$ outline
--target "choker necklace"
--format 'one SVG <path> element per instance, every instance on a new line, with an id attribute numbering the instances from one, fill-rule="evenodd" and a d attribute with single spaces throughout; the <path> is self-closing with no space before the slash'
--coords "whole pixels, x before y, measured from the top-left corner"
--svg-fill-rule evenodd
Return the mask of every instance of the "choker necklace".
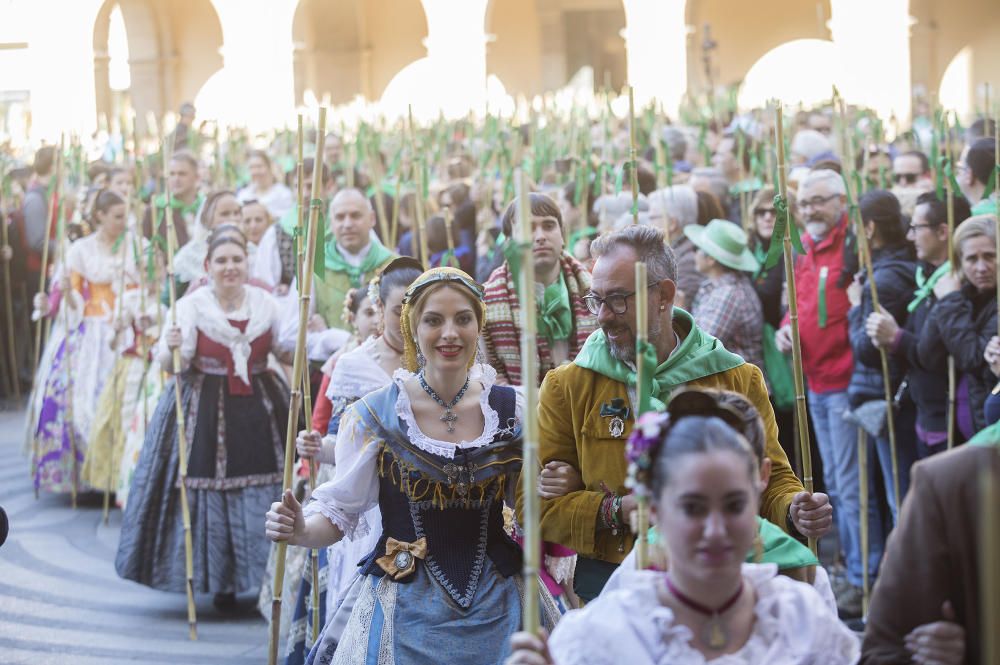
<path id="1" fill-rule="evenodd" d="M 446 423 L 448 432 L 451 433 L 455 431 L 454 423 L 458 420 L 458 416 L 454 413 L 453 409 L 464 395 L 469 386 L 469 378 L 467 375 L 465 383 L 451 402 L 446 404 L 436 392 L 427 384 L 423 369 L 417 374 L 417 378 L 423 390 L 437 403 L 445 409 L 445 413 L 439 419 Z"/>
<path id="2" fill-rule="evenodd" d="M 403 355 L 403 350 L 397 348 L 393 346 L 383 334 L 379 337 L 387 347 L 398 355 Z"/>
<path id="3" fill-rule="evenodd" d="M 730 637 L 728 629 L 720 616 L 733 607 L 742 595 L 744 585 L 741 580 L 740 586 L 736 593 L 720 606 L 714 609 L 705 606 L 683 594 L 672 582 L 668 574 L 664 576 L 666 585 L 672 595 L 685 606 L 701 614 L 709 616 L 708 620 L 700 632 L 699 636 L 703 644 L 714 650 L 723 650 L 729 645 Z"/>

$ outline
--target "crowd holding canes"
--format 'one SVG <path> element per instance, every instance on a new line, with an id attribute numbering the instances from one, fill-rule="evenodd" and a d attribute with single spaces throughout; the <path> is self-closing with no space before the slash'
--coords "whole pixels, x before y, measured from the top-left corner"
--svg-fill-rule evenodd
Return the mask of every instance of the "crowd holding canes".
<path id="1" fill-rule="evenodd" d="M 32 191 L 48 205 L 37 234 L 36 328 L 15 340 L 22 273 L 9 248 L 23 241 L 23 212 L 3 195 L 4 387 L 17 399 L 24 357 L 36 359 L 25 445 L 37 493 L 103 493 L 104 523 L 121 506 L 122 533 L 115 564 L 120 577 L 186 597 L 189 640 L 198 639 L 198 595 L 211 593 L 216 611 L 230 614 L 243 596 L 265 589 L 269 663 L 443 662 L 571 665 L 604 662 L 995 663 L 997 656 L 1000 399 L 998 144 L 989 111 L 964 133 L 945 108 L 906 131 L 833 93 L 829 104 L 792 113 L 780 101 L 744 112 L 716 94 L 669 119 L 655 103 L 639 110 L 628 86 L 618 118 L 608 89 L 589 106 L 552 104 L 418 123 L 411 112 L 398 120 L 298 115 L 297 126 L 255 136 L 240 128 L 170 130 L 166 119 L 139 137 L 127 113 L 120 121 L 121 147 L 88 166 L 78 136 L 51 147 L 53 176 Z M 250 159 L 262 160 L 295 208 L 274 203 L 263 184 L 247 187 Z M 245 226 L 244 210 L 266 208 L 265 232 Z M 113 194 L 112 172 L 134 179 L 135 193 Z M 753 304 L 712 298 L 725 287 Z M 922 168 L 911 175 L 893 161 L 907 158 Z"/>

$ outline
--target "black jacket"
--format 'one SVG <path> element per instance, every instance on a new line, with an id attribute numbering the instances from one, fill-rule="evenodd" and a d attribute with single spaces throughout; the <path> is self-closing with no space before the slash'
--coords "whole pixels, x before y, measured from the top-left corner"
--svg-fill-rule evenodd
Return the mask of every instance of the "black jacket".
<path id="1" fill-rule="evenodd" d="M 905 363 L 907 374 L 908 394 L 917 407 L 917 423 L 925 432 L 947 432 L 947 361 L 944 353 L 930 358 L 925 362 L 919 354 L 919 342 L 924 336 L 924 328 L 937 301 L 933 293 L 929 293 L 907 317 L 904 324 L 897 320 L 903 331 L 892 353 L 898 363 Z M 920 262 L 925 276 L 931 276 L 937 267 L 925 262 Z"/>
<path id="2" fill-rule="evenodd" d="M 953 356 L 959 381 L 963 378 L 968 380 L 969 403 L 973 423 L 976 431 L 985 427 L 984 404 L 988 395 L 997 381 L 984 359 L 985 348 L 990 338 L 997 334 L 997 308 L 994 290 L 979 293 L 974 286 L 965 283 L 960 290 L 947 295 L 938 302 L 931 312 L 918 345 L 918 352 L 923 363 L 945 362 L 948 354 Z"/>
<path id="3" fill-rule="evenodd" d="M 782 319 L 785 313 L 784 298 L 784 262 L 780 260 L 770 270 L 762 266 L 754 276 L 754 288 L 761 302 L 764 322 L 771 325 L 776 330 L 780 328 Z M 762 240 L 754 234 L 754 249 L 758 259 L 767 255 L 769 243 Z"/>
<path id="4" fill-rule="evenodd" d="M 849 332 L 854 358 L 854 369 L 848 389 L 848 397 L 853 408 L 867 401 L 884 398 L 884 388 L 880 353 L 865 331 L 865 323 L 873 310 L 871 295 L 866 273 L 861 273 L 862 292 L 861 303 L 849 311 Z M 912 299 L 915 288 L 915 264 L 907 247 L 872 250 L 873 271 L 880 305 L 902 326 L 908 319 L 907 305 Z M 889 363 L 891 386 L 894 395 L 903 380 L 906 366 L 890 354 Z"/>

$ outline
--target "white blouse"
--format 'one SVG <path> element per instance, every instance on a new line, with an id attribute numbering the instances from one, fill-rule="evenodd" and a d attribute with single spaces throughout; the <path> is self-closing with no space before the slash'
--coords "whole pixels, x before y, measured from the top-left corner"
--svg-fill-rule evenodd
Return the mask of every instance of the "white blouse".
<path id="1" fill-rule="evenodd" d="M 312 495 L 312 501 L 304 507 L 304 515 L 323 514 L 349 538 L 361 537 L 367 532 L 367 525 L 360 517 L 377 504 L 379 495 L 379 480 L 376 466 L 379 440 L 376 433 L 369 430 L 359 417 L 359 404 L 354 404 L 342 417 L 335 447 L 336 470 L 334 479 L 317 488 Z M 403 369 L 396 370 L 392 379 L 399 388 L 395 411 L 406 427 L 409 442 L 426 452 L 452 459 L 457 448 L 477 448 L 491 443 L 502 428 L 511 427 L 514 423 L 500 423 L 498 413 L 488 404 L 489 394 L 496 381 L 496 371 L 487 365 L 475 365 L 470 372 L 470 380 L 479 381 L 483 387 L 479 402 L 485 421 L 483 433 L 474 440 L 455 443 L 433 439 L 422 432 L 417 424 L 404 383 L 415 375 Z M 524 403 L 518 394 L 515 411 L 515 420 L 522 421 Z"/>
<path id="2" fill-rule="evenodd" d="M 657 592 L 657 577 L 664 574 L 653 571 L 625 571 L 619 589 L 602 595 L 582 609 L 568 612 L 556 627 L 549 641 L 550 652 L 557 665 L 614 665 L 620 663 L 635 665 L 754 665 L 853 665 L 860 656 L 859 639 L 827 606 L 813 587 L 778 574 L 775 564 L 742 564 L 742 574 L 756 592 L 755 623 L 747 641 L 739 651 L 708 660 L 690 644 L 694 636 L 688 627 L 675 623 L 673 611 L 660 602 Z"/>

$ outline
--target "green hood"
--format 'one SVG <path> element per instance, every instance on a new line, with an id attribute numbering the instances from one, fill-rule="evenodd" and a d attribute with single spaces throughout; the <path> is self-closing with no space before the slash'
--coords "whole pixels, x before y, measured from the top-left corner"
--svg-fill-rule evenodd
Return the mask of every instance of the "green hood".
<path id="1" fill-rule="evenodd" d="M 677 307 L 673 308 L 673 327 L 682 339 L 680 345 L 666 361 L 656 367 L 652 381 L 650 406 L 658 411 L 664 409 L 671 392 L 680 385 L 714 374 L 723 372 L 745 364 L 743 358 L 726 350 L 719 340 L 700 330 L 689 313 Z M 636 386 L 636 372 L 623 362 L 612 357 L 603 331 L 599 329 L 590 335 L 574 362 L 578 366 L 591 370 L 628 386 Z"/>

